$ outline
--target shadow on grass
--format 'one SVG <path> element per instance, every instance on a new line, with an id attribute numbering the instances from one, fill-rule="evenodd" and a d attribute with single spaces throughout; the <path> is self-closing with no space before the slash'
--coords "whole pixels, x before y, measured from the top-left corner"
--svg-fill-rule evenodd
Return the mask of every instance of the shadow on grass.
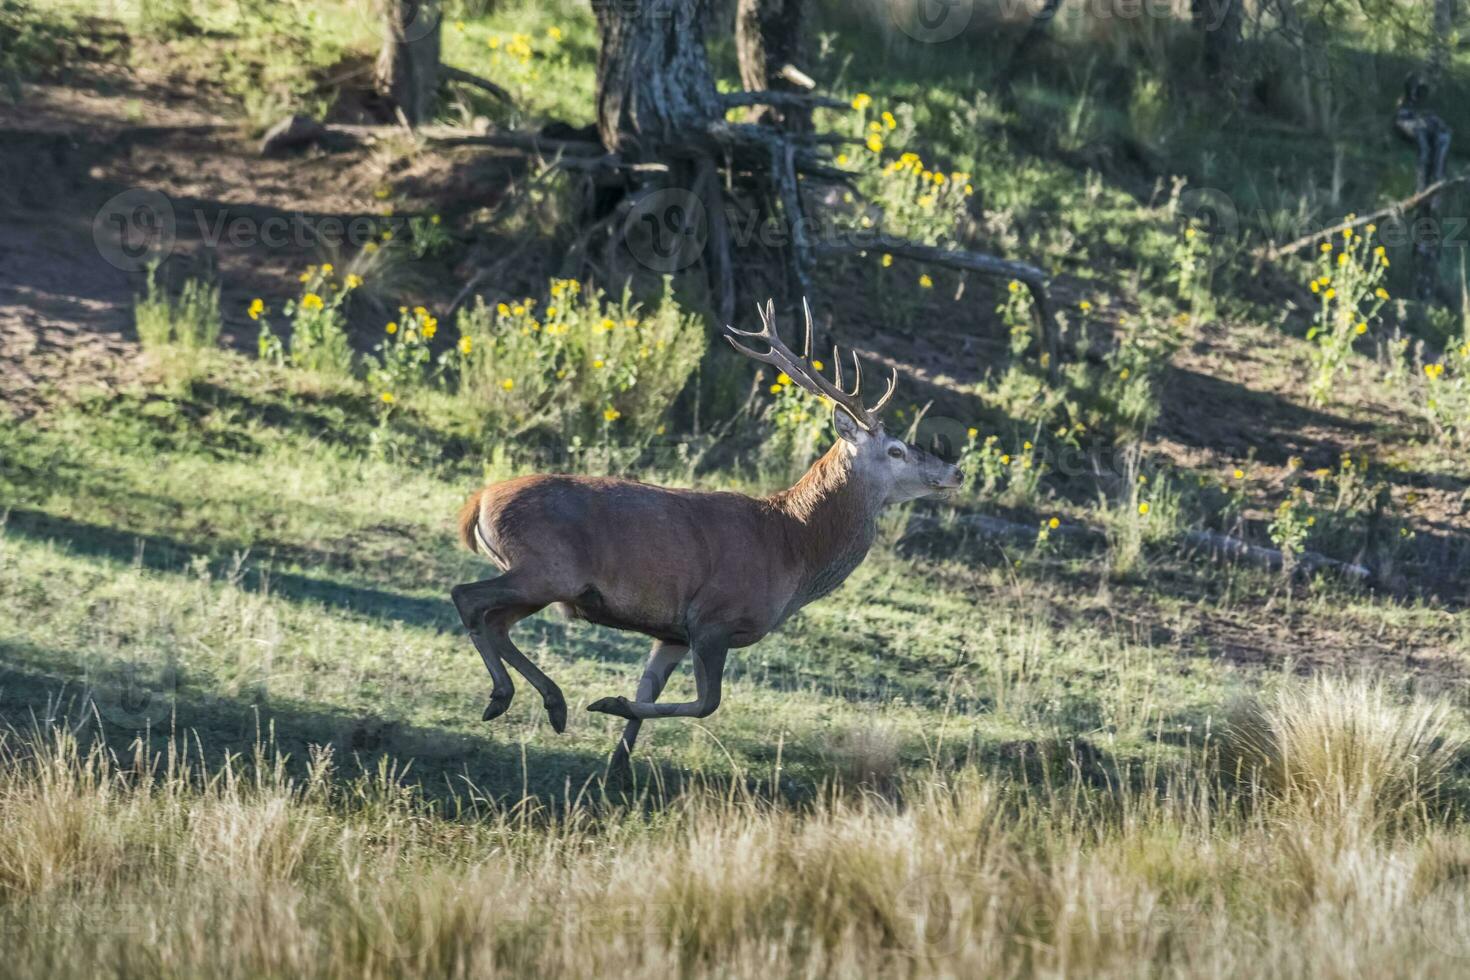
<path id="1" fill-rule="evenodd" d="M 49 673 L 40 665 L 70 661 L 66 652 L 26 644 L 0 643 L 0 727 L 26 733 L 62 725 L 87 740 L 98 739 L 121 761 L 133 758 L 135 740 L 146 738 L 156 751 L 163 751 L 170 737 L 187 738 L 191 763 L 215 772 L 230 758 L 251 758 L 258 745 L 286 758 L 290 775 L 305 778 L 313 745 L 333 747 L 339 780 L 345 783 L 376 772 L 385 758 L 408 767 L 403 781 L 421 786 L 426 797 L 449 811 L 477 799 L 512 804 L 526 793 L 549 805 L 564 804 L 586 788 L 595 795 L 607 761 L 598 753 L 548 745 L 551 735 L 516 741 L 487 724 L 484 736 L 444 728 L 412 725 L 388 715 L 355 713 L 334 707 L 273 699 L 262 691 L 223 695 L 202 688 L 184 673 L 146 671 L 114 662 L 90 674 Z"/>
<path id="2" fill-rule="evenodd" d="M 296 602 L 315 603 L 377 619 L 439 629 L 460 629 L 459 620 L 448 598 L 448 589 L 453 583 L 446 583 L 444 599 L 419 598 L 388 590 L 295 573 L 247 567 L 240 572 L 240 585 L 249 590 L 265 590 Z M 202 550 L 178 539 L 82 522 L 29 509 L 11 509 L 4 532 L 38 542 L 53 542 L 75 555 L 137 565 L 156 572 L 179 573 L 185 571 L 188 564 Z M 223 569 L 223 560 L 216 559 L 211 564 Z"/>

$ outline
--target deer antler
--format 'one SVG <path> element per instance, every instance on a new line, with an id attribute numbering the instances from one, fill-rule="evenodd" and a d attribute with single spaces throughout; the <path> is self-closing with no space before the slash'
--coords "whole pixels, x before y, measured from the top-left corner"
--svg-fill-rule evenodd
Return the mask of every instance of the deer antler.
<path id="1" fill-rule="evenodd" d="M 780 338 L 774 324 L 774 303 L 769 298 L 765 307 L 757 306 L 763 328 L 755 331 L 740 330 L 727 324 L 725 328 L 727 341 L 741 354 L 776 367 L 809 393 L 829 398 L 843 409 L 866 431 L 873 433 L 882 427 L 878 414 L 894 394 L 897 378 L 896 368 L 889 378 L 885 392 L 871 408 L 865 408 L 860 395 L 862 377 L 861 364 L 855 351 L 851 352 L 854 366 L 854 383 L 851 392 L 843 389 L 841 358 L 838 348 L 834 345 L 833 354 L 835 383 L 824 376 L 811 360 L 812 342 L 812 315 L 807 301 L 803 297 L 803 309 L 805 317 L 805 340 L 801 357 L 797 358 Z M 768 347 L 766 353 L 754 350 L 736 341 L 737 337 L 763 341 Z"/>

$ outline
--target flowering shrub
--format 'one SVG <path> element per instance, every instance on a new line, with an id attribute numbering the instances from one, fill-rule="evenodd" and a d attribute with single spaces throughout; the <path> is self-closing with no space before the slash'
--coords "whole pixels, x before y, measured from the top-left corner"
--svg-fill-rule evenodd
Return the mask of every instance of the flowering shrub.
<path id="1" fill-rule="evenodd" d="M 400 307 L 399 318 L 385 325 L 385 338 L 374 348 L 374 364 L 369 373 L 369 380 L 380 392 L 391 395 L 430 383 L 437 378 L 443 379 L 457 373 L 473 344 L 465 337 L 453 348 L 442 353 L 437 360 L 432 356 L 431 343 L 437 334 L 439 326 L 438 319 L 421 306 L 410 310 L 406 307 Z"/>
<path id="2" fill-rule="evenodd" d="M 1332 242 L 1323 242 L 1319 249 L 1319 275 L 1307 284 L 1320 301 L 1314 323 L 1307 333 L 1307 339 L 1316 341 L 1312 351 L 1313 373 L 1310 389 L 1311 401 L 1320 405 L 1328 400 L 1337 375 L 1345 365 L 1357 338 L 1368 333 L 1370 323 L 1390 296 L 1382 284 L 1389 264 L 1384 247 L 1370 244 L 1376 227 L 1370 224 L 1363 235 L 1355 235 L 1350 228 L 1343 231 L 1340 247 L 1335 250 Z"/>
<path id="3" fill-rule="evenodd" d="M 631 303 L 628 293 L 614 303 L 598 290 L 585 290 L 576 280 L 552 280 L 545 305 L 532 298 L 489 305 L 482 300 L 459 316 L 463 365 L 459 392 L 479 410 L 489 409 L 492 428 L 503 434 L 516 434 L 539 428 L 559 433 L 569 439 L 595 436 L 625 442 L 643 442 L 662 433 L 664 417 L 702 356 L 706 341 L 701 320 L 684 312 L 668 294 L 651 312 Z"/>
<path id="4" fill-rule="evenodd" d="M 320 267 L 310 266 L 301 274 L 302 292 L 300 296 L 287 302 L 282 312 L 293 323 L 289 343 L 275 335 L 264 317 L 264 307 L 258 299 L 251 305 L 250 314 L 260 325 L 258 347 L 261 358 L 279 363 L 289 360 L 295 366 L 330 374 L 348 375 L 352 374 L 352 353 L 346 335 L 344 306 L 352 290 L 362 283 L 358 276 L 349 273 L 340 284 L 334 277 L 334 266 L 328 262 Z"/>
<path id="5" fill-rule="evenodd" d="M 1440 436 L 1453 442 L 1462 443 L 1470 442 L 1470 341 L 1450 350 L 1441 361 L 1427 363 L 1422 367 L 1425 379 L 1424 410 L 1428 421 Z"/>
<path id="6" fill-rule="evenodd" d="M 858 188 L 880 213 L 876 221 L 882 232 L 931 245 L 955 244 L 966 207 L 966 199 L 974 193 L 969 173 L 944 171 L 927 166 L 917 153 L 908 152 L 884 162 L 884 153 L 889 139 L 907 139 L 913 129 L 888 110 L 879 111 L 866 93 L 859 93 L 851 102 L 855 113 L 849 114 L 852 138 L 861 140 L 861 149 L 837 155 L 837 166 L 858 172 Z M 876 219 L 864 212 L 857 220 L 864 229 L 873 227 Z M 899 114 L 908 119 L 908 106 L 898 106 Z"/>

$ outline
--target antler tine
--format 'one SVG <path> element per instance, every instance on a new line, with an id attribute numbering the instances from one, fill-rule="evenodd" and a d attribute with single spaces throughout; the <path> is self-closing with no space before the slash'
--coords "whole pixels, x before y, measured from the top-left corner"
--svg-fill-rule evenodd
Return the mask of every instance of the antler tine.
<path id="1" fill-rule="evenodd" d="M 867 410 L 875 420 L 878 414 L 895 393 L 897 380 L 897 369 L 893 368 L 887 383 L 887 387 L 884 394 L 873 407 Z"/>
<path id="2" fill-rule="evenodd" d="M 855 380 L 853 388 L 849 395 L 861 403 L 860 394 L 862 379 L 861 366 L 861 362 L 855 350 L 850 351 L 853 360 Z"/>
<path id="3" fill-rule="evenodd" d="M 834 349 L 835 368 L 838 373 L 839 383 L 834 384 L 815 368 L 808 355 L 798 359 L 781 339 L 774 323 L 774 301 L 769 299 L 766 304 L 757 308 L 763 324 L 760 331 L 744 331 L 726 325 L 726 339 L 740 353 L 755 360 L 773 365 L 806 390 L 814 394 L 828 398 L 837 404 L 865 429 L 872 431 L 879 426 L 875 417 L 863 407 L 856 390 L 848 392 L 840 385 L 840 357 Z M 735 337 L 745 337 L 766 342 L 768 349 L 762 352 L 745 346 L 736 341 Z M 807 325 L 807 339 L 806 348 L 809 355 L 811 344 L 811 321 L 809 305 L 804 303 Z"/>
<path id="4" fill-rule="evenodd" d="M 833 347 L 833 358 L 835 384 L 841 389 L 845 389 L 843 378 L 841 355 L 839 347 L 834 342 Z"/>
<path id="5" fill-rule="evenodd" d="M 805 336 L 802 355 L 803 360 L 809 361 L 813 350 L 813 321 L 810 307 L 807 299 L 804 295 L 802 300 L 805 326 Z"/>

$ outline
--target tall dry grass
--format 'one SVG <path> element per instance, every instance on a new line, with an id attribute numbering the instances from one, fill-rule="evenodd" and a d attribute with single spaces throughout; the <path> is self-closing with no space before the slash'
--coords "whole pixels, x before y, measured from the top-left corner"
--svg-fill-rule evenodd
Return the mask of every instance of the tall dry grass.
<path id="1" fill-rule="evenodd" d="M 7 737 L 0 747 L 0 922 L 9 974 L 72 976 L 292 976 L 679 975 L 958 976 L 1201 974 L 1224 976 L 1446 975 L 1470 963 L 1466 926 L 1470 837 L 1456 815 L 1427 801 L 1442 790 L 1454 744 L 1431 709 L 1396 702 L 1380 687 L 1322 683 L 1262 703 L 1285 774 L 1235 785 L 1206 746 L 1179 763 L 1098 781 L 1063 775 L 1037 784 L 978 770 L 934 774 L 893 794 L 831 792 L 801 804 L 763 796 L 758 778 L 626 801 L 593 792 L 555 807 L 530 799 L 509 807 L 467 802 L 453 814 L 427 803 L 390 768 L 347 779 L 321 751 L 298 778 L 267 749 L 207 772 L 184 739 L 119 760 L 62 732 Z M 1339 807 L 1382 793 L 1398 818 L 1341 834 Z M 1302 804 L 1302 787 L 1330 786 L 1331 808 Z M 1421 759 L 1409 772 L 1403 749 Z"/>

